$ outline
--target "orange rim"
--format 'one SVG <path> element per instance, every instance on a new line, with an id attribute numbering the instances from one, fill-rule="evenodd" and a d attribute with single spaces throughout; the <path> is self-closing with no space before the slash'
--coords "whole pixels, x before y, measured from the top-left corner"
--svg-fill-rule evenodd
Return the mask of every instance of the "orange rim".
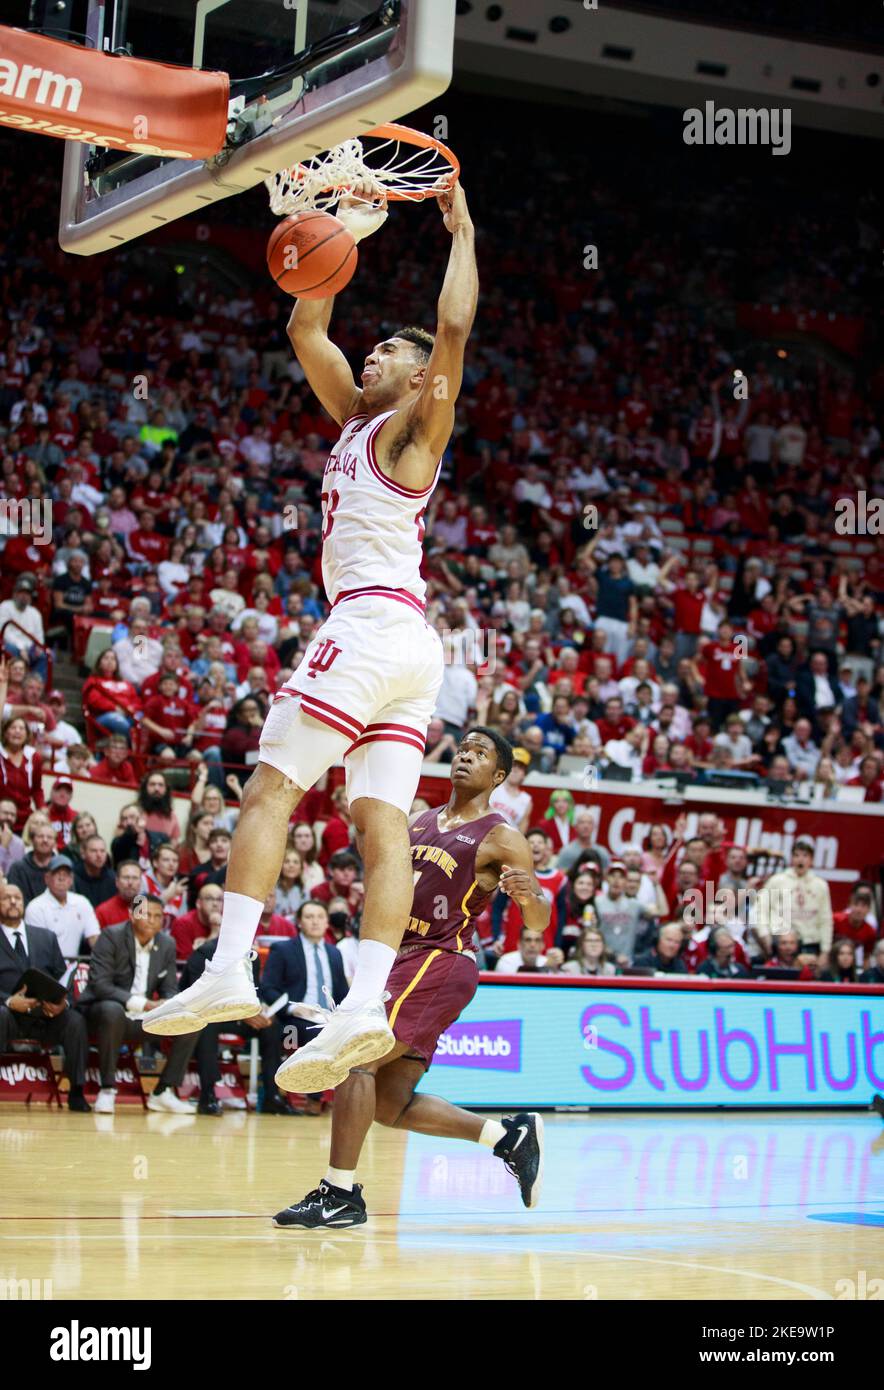
<path id="1" fill-rule="evenodd" d="M 460 173 L 460 164 L 454 153 L 443 143 L 434 137 L 407 126 L 396 123 L 386 123 L 366 132 L 360 137 L 408 144 L 417 148 L 434 150 L 447 161 L 452 172 L 447 187 L 452 188 L 458 180 Z M 394 189 L 388 189 L 387 200 L 413 202 L 436 196 L 440 190 L 432 187 L 413 189 L 406 193 L 398 192 Z"/>

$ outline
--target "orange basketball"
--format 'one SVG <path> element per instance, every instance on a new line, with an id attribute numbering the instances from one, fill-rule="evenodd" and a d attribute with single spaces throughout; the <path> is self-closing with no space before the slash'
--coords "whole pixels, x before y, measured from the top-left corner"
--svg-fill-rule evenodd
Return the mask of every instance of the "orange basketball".
<path id="1" fill-rule="evenodd" d="M 269 238 L 266 256 L 271 276 L 279 287 L 290 296 L 308 299 L 323 299 L 335 295 L 347 285 L 355 272 L 359 252 L 351 232 L 333 215 L 319 210 L 308 210 L 282 220 Z"/>

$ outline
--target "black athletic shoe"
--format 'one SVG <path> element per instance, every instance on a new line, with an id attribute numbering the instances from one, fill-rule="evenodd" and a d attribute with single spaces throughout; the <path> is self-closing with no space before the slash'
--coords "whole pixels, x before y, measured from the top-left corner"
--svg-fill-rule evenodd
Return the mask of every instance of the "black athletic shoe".
<path id="1" fill-rule="evenodd" d="M 317 1189 L 309 1193 L 299 1202 L 278 1213 L 273 1219 L 273 1226 L 280 1228 L 341 1228 L 364 1224 L 367 1219 L 366 1207 L 362 1197 L 362 1186 L 358 1184 L 349 1192 L 322 1181 Z"/>
<path id="2" fill-rule="evenodd" d="M 213 1098 L 198 1102 L 197 1113 L 202 1115 L 221 1116 L 223 1113 L 223 1108 L 220 1102 L 217 1098 Z"/>
<path id="3" fill-rule="evenodd" d="M 261 1113 L 266 1114 L 271 1114 L 279 1116 L 296 1116 L 300 1113 L 293 1109 L 282 1097 L 277 1097 L 270 1100 L 264 1100 L 262 1106 Z"/>
<path id="4" fill-rule="evenodd" d="M 86 1100 L 83 1094 L 69 1094 L 68 1107 L 71 1112 L 91 1113 L 92 1107 Z"/>
<path id="5" fill-rule="evenodd" d="M 884 1120 L 884 1097 L 879 1094 L 875 1094 L 871 1103 L 871 1108 Z"/>
<path id="6" fill-rule="evenodd" d="M 511 1117 L 503 1117 L 501 1122 L 508 1132 L 493 1149 L 494 1154 L 502 1160 L 507 1169 L 518 1181 L 523 1204 L 529 1209 L 536 1206 L 540 1198 L 543 1176 L 543 1121 L 538 1113 L 521 1112 Z"/>

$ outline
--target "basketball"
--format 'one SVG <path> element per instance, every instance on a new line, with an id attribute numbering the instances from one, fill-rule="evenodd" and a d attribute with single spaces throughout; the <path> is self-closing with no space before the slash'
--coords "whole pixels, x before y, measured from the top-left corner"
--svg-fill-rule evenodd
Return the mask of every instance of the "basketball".
<path id="1" fill-rule="evenodd" d="M 334 215 L 318 210 L 308 210 L 286 218 L 277 226 L 269 238 L 266 255 L 268 267 L 275 282 L 284 292 L 294 297 L 320 299 L 331 297 L 346 287 L 355 272 L 358 259 L 358 249 L 351 233 Z"/>

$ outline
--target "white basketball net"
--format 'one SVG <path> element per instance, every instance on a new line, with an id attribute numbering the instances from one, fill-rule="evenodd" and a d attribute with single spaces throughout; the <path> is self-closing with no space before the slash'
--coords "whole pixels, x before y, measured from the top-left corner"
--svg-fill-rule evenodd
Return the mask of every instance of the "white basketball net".
<path id="1" fill-rule="evenodd" d="M 329 151 L 308 161 L 283 170 L 265 179 L 273 213 L 279 216 L 291 215 L 306 209 L 330 209 L 361 180 L 371 177 L 382 184 L 389 193 L 406 200 L 418 201 L 433 191 L 440 191 L 451 183 L 453 170 L 447 159 L 435 148 L 416 147 L 397 139 L 381 140 L 367 152 L 359 138 L 352 138 Z"/>

